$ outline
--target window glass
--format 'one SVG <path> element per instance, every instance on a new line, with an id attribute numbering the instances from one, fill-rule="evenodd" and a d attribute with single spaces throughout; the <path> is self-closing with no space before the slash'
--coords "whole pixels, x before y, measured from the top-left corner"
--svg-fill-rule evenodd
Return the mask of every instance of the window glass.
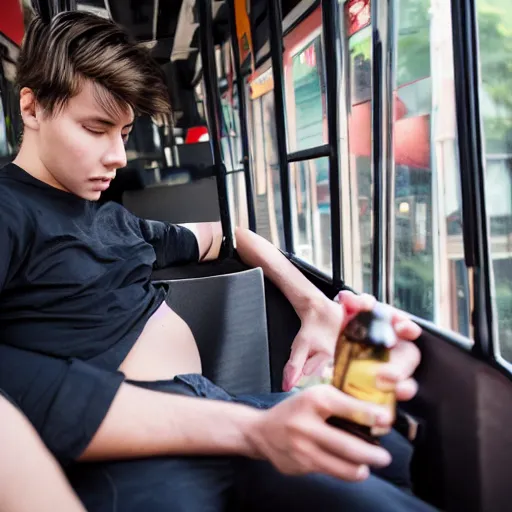
<path id="1" fill-rule="evenodd" d="M 331 232 L 331 215 L 328 170 L 329 163 L 327 158 L 318 159 L 294 163 L 290 165 L 291 178 L 292 222 L 295 254 L 302 259 L 312 264 L 327 275 L 332 275 Z"/>
<path id="2" fill-rule="evenodd" d="M 227 172 L 227 178 L 228 200 L 231 213 L 232 229 L 236 226 L 248 228 L 248 218 L 247 201 L 243 163 L 242 142 L 240 126 L 240 119 L 239 98 L 236 77 L 234 71 L 234 61 L 231 43 L 227 42 L 217 50 L 217 66 L 219 90 L 221 101 L 221 145 L 223 157 Z"/>
<path id="3" fill-rule="evenodd" d="M 6 118 L 3 107 L 2 96 L 2 92 L 0 89 L 0 157 L 6 156 L 10 153 L 8 144 L 7 139 L 7 133 Z"/>
<path id="4" fill-rule="evenodd" d="M 292 152 L 326 144 L 328 139 L 327 134 L 325 80 L 323 66 L 323 56 L 321 26 L 316 27 L 306 20 L 294 30 L 291 36 L 298 47 L 289 52 L 285 52 L 284 65 L 286 84 L 287 121 L 289 145 Z M 309 19 L 321 24 L 321 17 L 315 12 Z M 316 10 L 320 15 L 320 8 Z"/>
<path id="5" fill-rule="evenodd" d="M 285 249 L 280 174 L 278 158 L 272 70 L 270 68 L 259 73 L 250 83 L 250 114 L 252 162 L 257 232 L 278 247 Z"/>
<path id="6" fill-rule="evenodd" d="M 453 52 L 450 1 L 399 0 L 397 4 L 396 85 L 393 108 L 395 179 L 394 242 L 394 302 L 396 306 L 444 327 L 469 335 L 469 293 L 468 274 L 464 262 L 462 231 L 460 177 L 455 109 Z"/>
<path id="7" fill-rule="evenodd" d="M 21 116 L 19 108 L 19 96 L 16 91 L 15 82 L 15 65 L 14 63 L 17 58 L 18 50 L 13 43 L 3 38 L 0 32 L 0 157 L 2 157 L 0 165 L 12 159 L 19 149 L 19 145 L 23 128 Z"/>
<path id="8" fill-rule="evenodd" d="M 481 78 L 480 105 L 484 139 L 486 171 L 486 203 L 490 229 L 490 248 L 494 278 L 494 304 L 497 320 L 498 350 L 505 359 L 512 363 L 512 13 L 509 0 L 477 0 L 477 10 L 479 33 L 480 74 Z"/>
<path id="9" fill-rule="evenodd" d="M 371 97 L 372 77 L 372 50 L 369 0 L 347 0 L 344 5 L 345 31 L 349 56 L 347 75 L 348 121 L 348 150 L 349 156 L 347 166 L 341 171 L 349 174 L 348 181 L 350 185 L 350 203 L 352 207 L 350 236 L 351 236 L 352 285 L 355 289 L 367 292 L 372 292 L 371 276 L 372 272 L 373 179 L 371 158 L 372 148 L 372 131 L 371 122 L 372 102 Z"/>

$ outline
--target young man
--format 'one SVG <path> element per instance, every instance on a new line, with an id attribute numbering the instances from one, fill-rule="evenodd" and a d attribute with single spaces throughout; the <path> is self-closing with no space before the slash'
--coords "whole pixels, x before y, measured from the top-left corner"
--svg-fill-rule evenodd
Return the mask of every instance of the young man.
<path id="1" fill-rule="evenodd" d="M 201 376 L 201 363 L 193 336 L 187 325 L 164 303 L 165 292 L 150 283 L 152 269 L 179 263 L 215 259 L 223 238 L 218 224 L 175 225 L 138 219 L 117 204 L 96 202 L 126 161 L 124 145 L 137 114 L 157 115 L 169 113 L 167 93 L 156 64 L 113 23 L 85 13 L 62 13 L 48 25 L 36 18 L 28 29 L 19 60 L 20 106 L 24 124 L 23 142 L 17 158 L 0 173 L 0 386 L 14 397 L 56 457 L 68 467 L 68 477 L 89 511 L 221 511 L 230 503 L 243 510 L 333 510 L 370 511 L 431 510 L 426 505 L 370 472 L 369 467 L 380 468 L 390 465 L 390 453 L 326 424 L 328 416 L 363 419 L 367 424 L 390 428 L 391 412 L 351 398 L 329 386 L 320 386 L 298 394 L 236 399 Z M 303 373 L 309 373 L 333 355 L 336 338 L 350 316 L 372 305 L 372 298 L 341 294 L 341 306 L 323 296 L 276 248 L 253 233 L 238 229 L 236 239 L 239 255 L 249 266 L 261 266 L 268 277 L 284 292 L 303 322 L 285 370 L 283 387 L 288 392 Z M 417 389 L 411 377 L 419 361 L 419 352 L 411 342 L 421 331 L 401 313 L 395 311 L 395 328 L 399 339 L 391 363 L 380 374 L 381 386 L 395 386 L 399 399 L 410 399 Z M 396 468 L 379 474 L 407 482 L 407 469 Z M 383 442 L 392 449 L 402 446 L 396 433 Z"/>

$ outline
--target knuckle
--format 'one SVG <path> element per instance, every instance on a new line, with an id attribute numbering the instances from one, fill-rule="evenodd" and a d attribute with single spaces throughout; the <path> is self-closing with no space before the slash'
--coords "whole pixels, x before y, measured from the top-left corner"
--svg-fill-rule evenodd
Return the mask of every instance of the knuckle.
<path id="1" fill-rule="evenodd" d="M 289 417 L 285 422 L 285 428 L 289 437 L 291 443 L 293 444 L 298 438 L 302 433 L 302 421 L 295 415 Z"/>
<path id="2" fill-rule="evenodd" d="M 344 479 L 351 482 L 357 482 L 361 480 L 361 478 L 359 472 L 359 467 L 355 466 L 351 466 L 344 468 Z"/>

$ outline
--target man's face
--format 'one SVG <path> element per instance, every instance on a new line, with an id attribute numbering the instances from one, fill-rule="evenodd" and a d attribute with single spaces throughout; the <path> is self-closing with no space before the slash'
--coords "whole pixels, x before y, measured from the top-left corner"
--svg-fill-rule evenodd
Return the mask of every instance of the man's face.
<path id="1" fill-rule="evenodd" d="M 108 114 L 96 99 L 92 82 L 85 82 L 81 92 L 69 100 L 67 104 L 53 115 L 43 116 L 39 115 L 38 146 L 39 159 L 48 172 L 49 184 L 88 200 L 98 200 L 116 174 L 116 170 L 126 165 L 125 144 L 133 124 L 133 113 L 130 108 L 118 109 L 118 115 Z"/>

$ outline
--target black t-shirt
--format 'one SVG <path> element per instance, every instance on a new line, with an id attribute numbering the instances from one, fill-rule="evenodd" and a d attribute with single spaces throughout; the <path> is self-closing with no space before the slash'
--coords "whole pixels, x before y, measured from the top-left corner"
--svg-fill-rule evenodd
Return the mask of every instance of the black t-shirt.
<path id="1" fill-rule="evenodd" d="M 0 384 L 20 406 L 33 391 L 29 386 L 50 386 L 49 367 L 59 368 L 59 382 L 66 380 L 70 368 L 82 375 L 98 375 L 97 383 L 110 379 L 97 372 L 115 372 L 135 342 L 148 319 L 165 298 L 165 290 L 154 286 L 149 279 L 153 269 L 180 263 L 199 261 L 199 252 L 195 235 L 187 228 L 161 222 L 141 220 L 116 203 L 101 204 L 85 200 L 39 181 L 14 164 L 9 164 L 0 170 L 0 356 Z M 35 362 L 32 369 L 40 375 L 28 375 L 23 360 Z M 85 377 L 75 377 L 74 389 L 90 387 L 96 389 L 97 385 L 76 383 Z M 117 377 L 112 380 L 118 386 L 121 380 Z M 34 411 L 24 409 L 29 417 Z M 40 380 L 46 374 L 46 383 Z"/>
<path id="2" fill-rule="evenodd" d="M 153 269 L 179 262 L 198 261 L 198 249 L 195 236 L 186 228 L 169 224 L 140 220 L 117 203 L 100 204 L 88 201 L 40 182 L 14 164 L 10 164 L 0 172 L 0 339 L 2 343 L 59 357 L 73 357 L 94 362 L 115 371 L 138 337 L 150 315 L 164 300 L 164 290 L 155 288 L 149 280 Z"/>

